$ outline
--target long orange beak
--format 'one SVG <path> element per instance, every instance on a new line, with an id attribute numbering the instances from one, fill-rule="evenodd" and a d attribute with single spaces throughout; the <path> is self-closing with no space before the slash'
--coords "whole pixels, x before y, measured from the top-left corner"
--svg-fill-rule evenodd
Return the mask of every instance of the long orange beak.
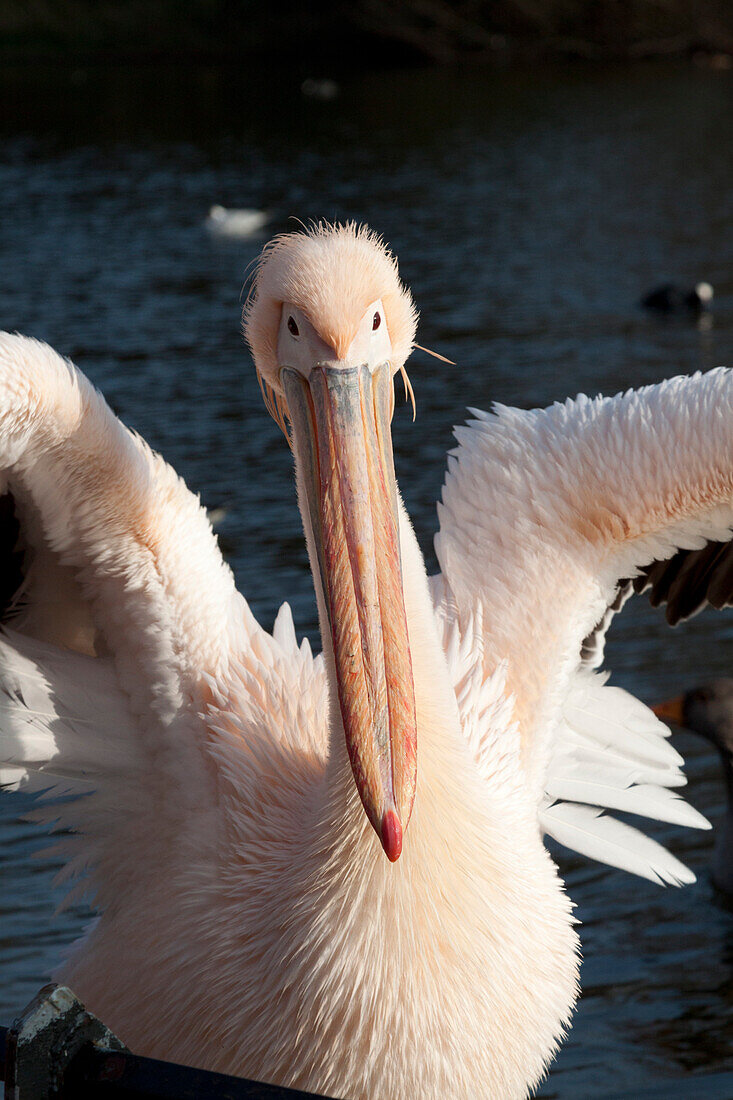
<path id="1" fill-rule="evenodd" d="M 684 726 L 684 696 L 681 695 L 656 705 L 651 708 L 654 714 L 661 720 L 667 722 L 671 722 L 677 725 Z"/>
<path id="2" fill-rule="evenodd" d="M 352 769 L 363 806 L 390 861 L 400 858 L 403 834 L 411 814 L 416 785 L 416 723 L 412 669 L 402 586 L 396 491 L 390 433 L 392 374 L 387 362 L 371 372 L 368 366 L 316 365 L 307 379 L 299 372 L 285 367 L 281 372 L 293 434 L 293 442 L 307 494 L 307 505 L 318 553 L 320 582 L 328 614 L 342 721 Z"/>

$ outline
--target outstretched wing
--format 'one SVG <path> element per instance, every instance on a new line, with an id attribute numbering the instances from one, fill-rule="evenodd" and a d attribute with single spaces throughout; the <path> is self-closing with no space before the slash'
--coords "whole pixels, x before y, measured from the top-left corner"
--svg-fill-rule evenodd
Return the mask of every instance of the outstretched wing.
<path id="1" fill-rule="evenodd" d="M 618 688 L 609 687 L 598 672 L 606 627 L 633 590 L 651 589 L 652 602 L 667 602 L 669 621 L 677 622 L 709 602 L 718 607 L 733 601 L 733 571 L 729 547 L 733 517 L 733 374 L 721 368 L 704 375 L 676 379 L 608 399 L 583 397 L 531 413 L 497 407 L 492 414 L 479 413 L 456 433 L 459 445 L 450 457 L 435 548 L 458 616 L 466 621 L 481 612 L 484 676 L 506 662 L 506 682 L 519 732 L 523 774 L 537 798 L 543 827 L 562 842 L 602 860 L 663 881 L 689 880 L 689 873 L 652 841 L 601 811 L 606 808 L 699 826 L 706 823 L 671 789 L 683 783 L 679 757 L 666 740 L 667 730 L 646 707 Z"/>
<path id="2" fill-rule="evenodd" d="M 297 648 L 287 607 L 271 637 L 258 626 L 223 560 L 204 510 L 169 466 L 117 420 L 97 391 L 74 367 L 45 345 L 18 336 L 0 335 L 0 702 L 0 782 L 72 797 L 45 812 L 65 830 L 69 873 L 90 871 L 97 901 L 109 904 L 125 875 L 157 874 L 173 860 L 215 862 L 225 794 L 237 776 L 241 814 L 262 770 L 274 764 L 265 759 L 267 746 L 317 737 L 289 712 L 303 709 L 304 681 L 318 680 L 308 648 Z M 257 752 L 245 737 L 262 742 Z"/>

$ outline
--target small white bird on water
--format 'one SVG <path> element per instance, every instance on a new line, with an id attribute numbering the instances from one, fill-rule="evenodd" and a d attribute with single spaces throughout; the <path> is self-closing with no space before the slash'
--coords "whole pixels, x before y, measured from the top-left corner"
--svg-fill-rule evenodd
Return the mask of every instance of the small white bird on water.
<path id="1" fill-rule="evenodd" d="M 318 601 L 323 657 L 298 644 L 286 603 L 270 634 L 257 624 L 221 557 L 203 509 L 170 468 L 122 426 L 84 377 L 42 343 L 7 335 L 0 340 L 0 486 L 6 494 L 7 559 L 21 589 L 8 603 L 0 666 L 3 779 L 31 788 L 86 794 L 42 810 L 62 827 L 67 874 L 89 890 L 100 916 L 58 974 L 136 1052 L 357 1100 L 524 1098 L 542 1077 L 569 1023 L 578 990 L 578 944 L 569 897 L 541 839 L 544 830 L 576 850 L 663 883 L 691 882 L 692 874 L 660 845 L 602 811 L 605 807 L 704 828 L 706 822 L 672 790 L 685 782 L 666 729 L 650 711 L 598 672 L 607 625 L 632 588 L 649 586 L 677 618 L 733 595 L 727 546 L 710 558 L 709 539 L 728 544 L 733 520 L 733 376 L 723 369 L 604 399 L 581 398 L 534 413 L 496 407 L 458 430 L 439 509 L 439 575 L 430 579 L 395 483 L 390 434 L 394 380 L 414 345 L 416 313 L 390 254 L 366 228 L 322 226 L 273 240 L 262 253 L 244 323 L 268 407 L 290 434 L 301 514 Z M 12 557 L 19 530 L 24 558 Z"/>
<path id="2" fill-rule="evenodd" d="M 237 239 L 248 239 L 260 233 L 270 221 L 270 216 L 267 212 L 255 209 L 229 209 L 217 204 L 211 207 L 205 223 L 210 233 L 215 236 Z"/>

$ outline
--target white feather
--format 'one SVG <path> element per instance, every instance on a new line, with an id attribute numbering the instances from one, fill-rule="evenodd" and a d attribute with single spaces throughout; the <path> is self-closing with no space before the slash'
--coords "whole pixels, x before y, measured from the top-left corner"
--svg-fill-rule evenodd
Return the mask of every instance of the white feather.
<path id="1" fill-rule="evenodd" d="M 669 789 L 651 784 L 630 782 L 627 773 L 608 768 L 591 775 L 581 768 L 571 767 L 564 775 L 549 775 L 546 787 L 547 794 L 555 799 L 588 804 L 617 810 L 695 828 L 707 829 L 711 827 L 708 821 L 678 795 Z"/>
<path id="2" fill-rule="evenodd" d="M 665 885 L 691 884 L 696 880 L 694 874 L 662 846 L 636 829 L 605 814 L 598 807 L 569 803 L 557 803 L 541 810 L 540 820 L 543 830 L 565 846 L 596 860 Z"/>
<path id="3" fill-rule="evenodd" d="M 612 618 L 609 609 L 643 566 L 686 548 L 701 548 L 708 539 L 728 540 L 733 519 L 733 389 L 730 372 L 720 370 L 606 398 L 583 397 L 529 413 L 497 406 L 492 414 L 472 410 L 473 420 L 456 430 L 458 445 L 451 456 L 441 503 L 436 550 L 442 569 L 441 602 L 462 623 L 482 610 L 481 681 L 488 681 L 500 665 L 507 664 L 506 690 L 520 727 L 521 757 L 527 781 L 540 806 L 559 800 L 609 808 L 705 828 L 707 822 L 669 789 L 683 785 L 682 757 L 668 741 L 669 731 L 644 705 L 581 665 L 581 646 L 592 636 L 592 662 L 602 659 L 604 633 Z M 605 816 L 600 827 L 616 847 L 592 846 L 595 854 L 637 844 L 637 831 L 614 827 Z M 553 810 L 588 820 L 588 810 Z M 480 732 L 477 759 L 491 733 Z M 567 842 L 573 834 L 567 826 L 562 831 Z"/>
<path id="4" fill-rule="evenodd" d="M 650 783 L 665 787 L 678 787 L 686 785 L 687 779 L 680 767 L 673 765 L 652 765 L 633 757 L 627 753 L 620 752 L 605 744 L 596 745 L 592 739 L 579 734 L 568 726 L 557 734 L 558 746 L 553 753 L 549 768 L 548 775 L 557 770 L 561 774 L 568 770 L 586 765 L 591 769 L 619 769 L 629 783 Z"/>
<path id="5" fill-rule="evenodd" d="M 52 786 L 53 777 L 63 777 L 65 790 L 77 780 L 85 790 L 93 780 L 120 776 L 140 766 L 138 736 L 131 717 L 127 700 L 119 689 L 111 662 L 65 651 L 6 629 L 0 636 L 0 751 L 3 765 L 14 765 L 29 780 L 33 772 L 43 773 L 45 787 Z"/>

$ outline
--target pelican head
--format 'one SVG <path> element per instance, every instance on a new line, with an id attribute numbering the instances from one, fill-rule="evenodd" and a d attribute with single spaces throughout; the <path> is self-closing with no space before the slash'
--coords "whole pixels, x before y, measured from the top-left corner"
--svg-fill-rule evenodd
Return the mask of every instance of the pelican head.
<path id="1" fill-rule="evenodd" d="M 278 236 L 264 248 L 245 313 L 245 330 L 268 408 L 289 436 L 296 462 L 301 506 L 318 590 L 324 648 L 332 651 L 340 710 L 352 770 L 363 805 L 390 861 L 399 858 L 416 791 L 416 727 L 413 677 L 402 584 L 397 498 L 390 430 L 393 402 L 393 375 L 403 367 L 413 345 L 417 317 L 409 292 L 401 285 L 395 260 L 379 239 L 364 227 L 320 225 L 307 232 Z"/>

